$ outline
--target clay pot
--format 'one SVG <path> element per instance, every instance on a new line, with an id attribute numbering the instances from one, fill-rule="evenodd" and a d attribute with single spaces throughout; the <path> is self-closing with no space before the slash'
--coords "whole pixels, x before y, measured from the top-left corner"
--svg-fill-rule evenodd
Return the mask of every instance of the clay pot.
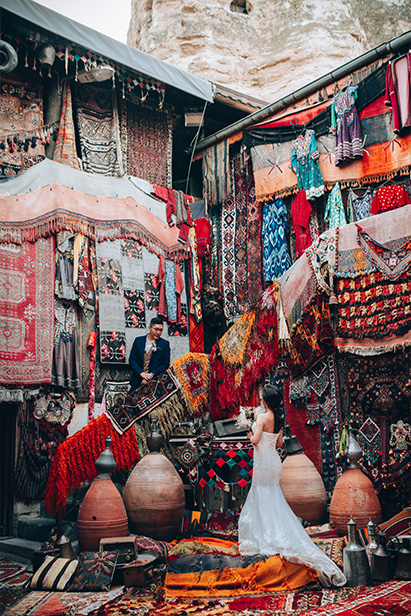
<path id="1" fill-rule="evenodd" d="M 330 522 L 336 529 L 340 536 L 345 535 L 347 531 L 347 525 L 352 515 L 355 520 L 356 525 L 358 529 L 365 528 L 370 518 L 377 526 L 382 520 L 381 506 L 379 502 L 372 483 L 359 468 L 346 469 L 335 486 L 330 506 Z"/>
<path id="2" fill-rule="evenodd" d="M 110 472 L 117 466 L 110 450 L 111 439 L 109 436 L 106 440 L 106 447 L 95 464 L 99 473 L 88 490 L 81 506 L 77 523 L 77 533 L 80 551 L 98 551 L 100 539 L 108 537 L 120 537 L 128 535 L 128 520 L 122 497 L 110 477 Z"/>
<path id="3" fill-rule="evenodd" d="M 172 538 L 180 527 L 185 508 L 185 496 L 183 483 L 172 463 L 165 456 L 158 452 L 151 452 L 142 458 L 135 467 L 130 475 L 124 488 L 123 497 L 129 520 L 131 532 L 156 539 L 165 540 Z"/>
<path id="4" fill-rule="evenodd" d="M 280 486 L 287 501 L 294 513 L 299 517 L 313 524 L 318 524 L 323 521 L 326 513 L 327 499 L 326 491 L 321 477 L 314 465 L 304 453 L 293 455 L 289 455 L 283 462 Z"/>

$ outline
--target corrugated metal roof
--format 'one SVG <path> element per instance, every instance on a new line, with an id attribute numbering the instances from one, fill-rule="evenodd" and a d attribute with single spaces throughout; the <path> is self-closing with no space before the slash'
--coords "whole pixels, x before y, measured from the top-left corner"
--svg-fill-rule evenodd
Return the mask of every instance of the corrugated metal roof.
<path id="1" fill-rule="evenodd" d="M 210 102 L 214 100 L 214 85 L 210 82 L 180 69 L 139 50 L 92 29 L 30 0 L 0 0 L 0 8 L 9 12 L 43 29 L 61 37 L 67 41 L 85 48 L 139 73 L 153 78 L 198 98 Z M 112 9 L 115 10 L 115 2 Z"/>

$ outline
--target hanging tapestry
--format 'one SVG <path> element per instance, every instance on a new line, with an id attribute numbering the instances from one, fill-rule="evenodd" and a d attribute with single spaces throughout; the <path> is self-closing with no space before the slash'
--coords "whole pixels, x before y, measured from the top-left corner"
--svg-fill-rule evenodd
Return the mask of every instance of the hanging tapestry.
<path id="1" fill-rule="evenodd" d="M 239 318 L 214 346 L 210 355 L 210 396 L 211 406 L 210 410 L 213 420 L 233 416 L 244 398 L 244 392 L 250 392 L 266 373 L 276 365 L 281 354 L 278 338 L 278 330 L 280 297 L 279 284 L 273 284 L 263 293 L 260 303 L 255 303 L 251 309 Z"/>
<path id="2" fill-rule="evenodd" d="M 190 415 L 195 416 L 199 416 L 208 408 L 209 384 L 209 374 L 210 368 L 208 355 L 199 353 L 189 353 L 175 360 L 172 365 L 172 370 L 179 383 L 180 391 L 185 402 Z"/>
<path id="3" fill-rule="evenodd" d="M 90 173 L 114 176 L 123 176 L 123 169 L 120 146 L 119 148 L 120 130 L 117 107 L 116 92 L 111 86 L 105 88 L 92 85 L 77 84 L 76 91 L 76 104 L 79 135 L 82 158 L 83 170 Z"/>
<path id="4" fill-rule="evenodd" d="M 133 430 L 128 430 L 125 434 L 120 436 L 111 424 L 107 416 L 102 414 L 62 443 L 58 448 L 53 460 L 46 489 L 44 505 L 47 512 L 56 515 L 57 520 L 61 520 L 67 497 L 72 490 L 81 486 L 86 481 L 90 481 L 97 476 L 98 472 L 95 466 L 95 462 L 105 447 L 105 441 L 109 434 L 112 440 L 111 449 L 117 465 L 118 470 L 128 470 L 139 457 L 136 437 Z"/>
<path id="5" fill-rule="evenodd" d="M 43 132 L 43 91 L 42 86 L 37 86 L 32 84 L 6 83 L 3 73 L 0 88 L 0 146 L 0 178 L 9 178 L 39 162 L 45 158 L 45 140 L 40 137 Z"/>
<path id="6" fill-rule="evenodd" d="M 174 376 L 169 368 L 164 372 L 160 373 L 157 378 L 153 379 L 140 387 L 130 394 L 127 394 L 122 400 L 118 400 L 112 407 L 106 409 L 106 413 L 110 421 L 116 430 L 121 434 L 128 430 L 135 422 L 142 418 L 168 399 L 172 395 L 178 391 L 178 386 Z"/>
<path id="7" fill-rule="evenodd" d="M 173 143 L 172 124 L 172 114 L 167 110 L 162 110 L 147 103 L 142 104 L 136 97 L 131 96 L 130 100 L 123 100 L 121 113 L 122 117 L 121 128 L 127 130 L 127 138 L 122 132 L 122 141 L 125 145 L 128 168 L 127 172 L 131 175 L 155 184 L 172 187 L 172 147 Z"/>
<path id="8" fill-rule="evenodd" d="M 53 236 L 33 243 L 26 242 L 20 245 L 10 244 L 0 244 L 0 383 L 12 385 L 35 385 L 51 382 L 54 329 L 54 245 Z"/>
<path id="9" fill-rule="evenodd" d="M 284 274 L 291 265 L 291 261 L 287 241 L 288 226 L 287 210 L 283 199 L 279 198 L 275 202 L 265 204 L 263 213 L 262 234 L 262 239 L 264 247 L 264 280 L 266 285 L 279 278 Z"/>
<path id="10" fill-rule="evenodd" d="M 62 107 L 56 143 L 53 154 L 53 160 L 62 164 L 68 165 L 76 169 L 80 169 L 80 163 L 77 154 L 75 131 L 73 117 L 71 88 L 69 81 L 66 81 L 64 85 Z"/>
<path id="11" fill-rule="evenodd" d="M 410 379 L 411 375 L 410 364 L 410 353 L 400 352 L 370 357 L 360 357 L 346 353 L 340 356 L 338 360 L 343 421 L 348 420 L 353 427 L 359 431 L 359 439 L 364 450 L 363 467 L 370 471 L 376 490 L 394 488 L 399 478 L 411 465 L 411 447 L 407 439 L 398 447 L 395 435 L 398 428 L 398 422 L 410 423 L 411 416 L 410 412 L 411 396 Z"/>
<path id="12" fill-rule="evenodd" d="M 396 248 L 384 245 L 376 241 L 357 224 L 358 238 L 358 242 L 365 256 L 370 258 L 376 269 L 391 280 L 396 280 L 401 274 L 409 269 L 411 262 L 411 239 L 407 239 L 404 243 Z"/>
<path id="13" fill-rule="evenodd" d="M 231 175 L 229 153 L 229 141 L 228 139 L 207 149 L 203 155 L 203 174 L 206 197 L 210 207 L 223 203 L 228 196 L 232 193 L 231 184 Z"/>

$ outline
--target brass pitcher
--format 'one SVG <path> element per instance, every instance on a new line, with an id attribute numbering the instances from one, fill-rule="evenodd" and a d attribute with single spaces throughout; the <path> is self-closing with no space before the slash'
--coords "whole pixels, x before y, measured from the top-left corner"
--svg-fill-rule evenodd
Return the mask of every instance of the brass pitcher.
<path id="1" fill-rule="evenodd" d="M 347 580 L 346 585 L 350 587 L 370 585 L 372 580 L 371 575 L 370 568 L 365 548 L 358 543 L 356 536 L 356 525 L 352 515 L 347 525 L 348 529 L 348 535 L 349 541 L 347 546 L 343 550 L 343 566 L 344 574 Z"/>
<path id="2" fill-rule="evenodd" d="M 401 546 L 398 552 L 398 556 L 396 565 L 394 573 L 394 578 L 402 580 L 411 580 L 411 536 L 398 536 L 401 543 Z"/>
<path id="3" fill-rule="evenodd" d="M 384 582 L 392 579 L 392 559 L 390 554 L 386 548 L 386 535 L 382 532 L 378 532 L 377 537 L 377 549 L 373 552 L 371 562 L 371 574 L 374 581 Z"/>

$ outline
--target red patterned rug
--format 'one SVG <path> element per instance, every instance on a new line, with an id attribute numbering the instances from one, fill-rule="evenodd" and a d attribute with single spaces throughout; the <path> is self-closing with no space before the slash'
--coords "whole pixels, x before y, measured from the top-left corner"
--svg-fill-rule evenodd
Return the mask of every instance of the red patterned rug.
<path id="1" fill-rule="evenodd" d="M 50 237 L 33 242 L 25 242 L 21 244 L 0 244 L 0 382 L 9 385 L 31 385 L 51 382 L 52 358 L 54 330 L 54 238 Z"/>
<path id="2" fill-rule="evenodd" d="M 366 616 L 386 616 L 390 615 L 401 616 L 406 616 L 411 614 L 411 582 L 403 581 L 392 581 L 376 587 L 364 590 L 356 597 L 348 599 L 340 603 L 334 603 L 325 607 L 321 607 L 303 612 L 300 616 Z"/>
<path id="3" fill-rule="evenodd" d="M 24 584 L 31 577 L 25 571 L 27 567 L 19 564 L 4 557 L 0 557 L 0 586 L 7 585 L 11 585 L 16 586 Z"/>

